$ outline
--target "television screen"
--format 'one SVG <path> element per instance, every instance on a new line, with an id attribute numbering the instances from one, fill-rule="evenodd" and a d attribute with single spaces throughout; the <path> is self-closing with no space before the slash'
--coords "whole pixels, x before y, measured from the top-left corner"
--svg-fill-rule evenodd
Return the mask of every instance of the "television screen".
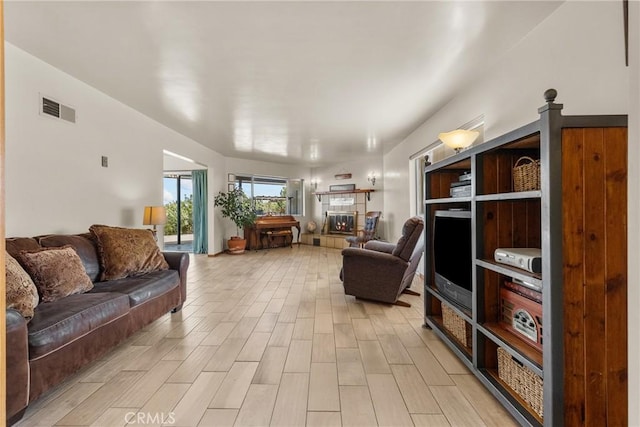
<path id="1" fill-rule="evenodd" d="M 471 309 L 472 289 L 471 212 L 467 211 L 436 211 L 434 220 L 433 249 L 434 265 L 436 284 L 439 290 L 450 300 L 466 308 Z"/>

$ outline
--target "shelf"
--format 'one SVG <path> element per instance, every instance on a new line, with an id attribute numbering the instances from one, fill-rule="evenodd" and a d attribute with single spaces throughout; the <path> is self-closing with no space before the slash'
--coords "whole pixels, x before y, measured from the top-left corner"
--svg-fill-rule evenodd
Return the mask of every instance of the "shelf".
<path id="1" fill-rule="evenodd" d="M 425 168 L 425 172 L 440 171 L 440 170 L 453 171 L 451 170 L 460 171 L 469 171 L 471 168 L 471 158 L 469 152 L 462 152 L 459 153 L 430 165 Z"/>
<path id="2" fill-rule="evenodd" d="M 542 279 L 541 274 L 533 273 L 503 264 L 497 263 L 496 261 L 485 259 L 481 260 L 476 258 L 475 264 L 481 267 L 498 273 L 503 275 L 522 280 L 535 285 L 542 289 Z"/>
<path id="3" fill-rule="evenodd" d="M 471 312 L 463 309 L 458 306 L 454 303 L 450 301 L 437 289 L 429 286 L 425 286 L 425 290 L 435 297 L 441 302 L 445 303 L 450 307 L 462 318 L 469 323 L 473 323 Z"/>
<path id="4" fill-rule="evenodd" d="M 457 299 L 448 291 L 425 287 L 424 317 L 435 333 L 468 366 L 471 353 L 471 371 L 522 426 L 552 426 L 580 422 L 584 424 L 614 424 L 627 413 L 628 378 L 610 372 L 625 372 L 629 365 L 624 358 L 602 360 L 601 349 L 624 355 L 627 321 L 615 315 L 626 307 L 625 286 L 630 286 L 624 265 L 627 255 L 624 239 L 628 234 L 627 223 L 616 220 L 625 209 L 626 173 L 628 146 L 627 122 L 620 116 L 562 116 L 562 105 L 554 102 L 556 90 L 548 90 L 537 120 L 428 166 L 424 170 L 424 208 L 426 245 L 424 275 L 426 284 L 435 285 L 436 269 L 433 244 L 437 239 L 433 220 L 439 210 L 461 208 L 470 209 L 471 222 L 469 242 L 466 223 L 460 236 L 450 237 L 439 249 L 451 259 L 466 256 L 469 243 L 472 262 L 470 311 L 449 302 L 448 298 Z M 541 335 L 540 322 L 544 325 L 544 348 L 501 321 L 508 311 L 500 305 L 510 302 L 503 290 L 504 281 L 526 281 L 526 286 L 539 291 L 535 298 L 544 300 L 544 310 L 540 304 L 530 305 L 536 317 L 537 339 Z M 539 402 L 528 403 L 498 377 L 498 348 L 504 348 L 517 364 L 545 380 L 542 389 L 545 396 L 544 418 L 534 411 Z M 536 273 L 494 261 L 495 249 L 510 248 L 540 248 L 543 273 Z M 443 328 L 441 311 L 448 304 L 472 327 L 473 342 L 467 350 Z M 515 192 L 514 167 L 525 156 L 540 161 L 540 183 L 537 190 Z M 606 243 L 589 240 L 589 235 L 570 238 L 576 219 L 561 213 L 574 211 L 585 222 L 579 228 L 593 230 L 596 235 L 613 236 L 614 257 L 598 248 Z M 581 261 L 621 282 L 611 293 L 604 279 L 598 286 L 584 287 L 586 272 L 572 267 Z M 450 190 L 464 172 L 472 173 L 472 189 L 469 197 L 451 198 Z M 605 134 L 608 149 L 594 157 L 589 155 L 601 145 Z M 594 350 L 581 359 L 567 358 L 566 354 L 581 353 L 585 348 Z M 602 191 L 603 182 L 621 197 L 609 198 Z M 597 322 L 585 323 L 583 306 Z M 603 214 L 592 218 L 588 213 L 595 209 Z M 598 378 L 598 387 L 591 387 L 590 378 Z M 517 304 L 529 307 L 528 302 L 517 299 Z M 570 327 L 577 324 L 581 328 L 576 334 Z M 591 171 L 587 179 L 579 171 Z M 520 390 L 517 382 L 509 380 L 514 388 Z M 611 334 L 601 334 L 600 330 L 612 330 Z M 611 167 L 594 167 L 595 163 Z M 599 391 L 607 389 L 605 397 Z"/>
<path id="5" fill-rule="evenodd" d="M 504 348 L 538 375 L 542 376 L 542 370 L 543 360 L 542 353 L 537 349 L 529 345 L 521 338 L 515 334 L 503 328 L 497 323 L 485 323 L 478 326 L 478 330 L 494 342 L 499 346 Z M 516 352 L 513 351 L 515 348 Z"/>
<path id="6" fill-rule="evenodd" d="M 367 197 L 367 201 L 370 201 L 370 193 L 376 191 L 373 189 L 357 189 L 353 190 L 349 190 L 331 191 L 320 191 L 311 193 L 316 196 L 320 203 L 323 195 L 329 195 L 350 194 L 354 194 L 365 193 Z"/>
<path id="7" fill-rule="evenodd" d="M 425 319 L 430 327 L 432 327 L 433 331 L 451 345 L 452 349 L 460 355 L 463 356 L 463 361 L 465 361 L 469 368 L 472 369 L 471 363 L 472 355 L 472 348 L 467 347 L 449 332 L 444 326 L 443 321 L 441 316 L 427 316 Z"/>
<path id="8" fill-rule="evenodd" d="M 470 197 L 448 197 L 446 198 L 427 199 L 425 202 L 428 205 L 434 204 L 455 203 L 471 202 L 472 198 Z"/>
<path id="9" fill-rule="evenodd" d="M 488 369 L 480 369 L 481 374 L 496 387 L 503 392 L 512 404 L 516 404 L 524 410 L 526 411 L 525 419 L 532 425 L 537 426 L 543 425 L 543 420 L 513 389 L 499 377 L 497 369 Z"/>
<path id="10" fill-rule="evenodd" d="M 479 195 L 476 196 L 475 200 L 480 202 L 487 201 L 519 200 L 528 199 L 540 199 L 543 193 L 539 190 L 534 191 L 528 191 L 516 192 L 502 193 Z"/>
<path id="11" fill-rule="evenodd" d="M 504 149 L 533 149 L 538 148 L 539 150 L 540 144 L 540 135 L 541 134 L 537 133 L 518 140 L 508 144 L 501 147 Z"/>

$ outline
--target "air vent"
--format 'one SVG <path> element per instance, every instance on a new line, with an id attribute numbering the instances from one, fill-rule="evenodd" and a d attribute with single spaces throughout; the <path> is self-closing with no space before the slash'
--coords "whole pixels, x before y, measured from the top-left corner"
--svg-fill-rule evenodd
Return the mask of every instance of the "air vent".
<path id="1" fill-rule="evenodd" d="M 54 101 L 44 97 L 42 99 L 42 113 L 50 115 L 59 118 L 60 116 L 59 111 L 60 113 L 60 104 Z"/>
<path id="2" fill-rule="evenodd" d="M 58 119 L 64 120 L 68 122 L 75 123 L 76 121 L 76 110 L 68 106 L 62 104 L 48 97 L 41 96 L 41 107 L 40 114 L 45 115 Z"/>

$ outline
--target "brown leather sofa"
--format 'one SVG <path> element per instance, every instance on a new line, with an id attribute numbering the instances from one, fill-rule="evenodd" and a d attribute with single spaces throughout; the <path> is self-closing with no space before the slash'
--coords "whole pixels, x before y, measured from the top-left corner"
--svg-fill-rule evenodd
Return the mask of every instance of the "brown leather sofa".
<path id="1" fill-rule="evenodd" d="M 30 403 L 84 366 L 99 358 L 135 332 L 170 311 L 179 311 L 186 298 L 186 285 L 189 257 L 186 253 L 163 252 L 170 269 L 99 283 L 100 265 L 97 248 L 89 233 L 78 235 L 50 235 L 31 238 L 6 238 L 7 252 L 14 256 L 22 250 L 32 250 L 44 247 L 55 247 L 70 245 L 76 250 L 94 286 L 89 292 L 67 296 L 57 301 L 40 304 L 35 309 L 34 317 L 28 322 L 14 309 L 6 309 L 7 348 L 7 374 L 6 415 L 10 425 L 19 420 Z"/>

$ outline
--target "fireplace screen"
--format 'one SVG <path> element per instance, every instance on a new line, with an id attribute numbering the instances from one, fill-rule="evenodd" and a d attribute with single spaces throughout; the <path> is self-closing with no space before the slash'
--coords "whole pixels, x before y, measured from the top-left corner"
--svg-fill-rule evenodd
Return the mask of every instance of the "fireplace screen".
<path id="1" fill-rule="evenodd" d="M 356 234 L 357 218 L 357 212 L 349 212 L 327 211 L 328 234 L 343 234 L 352 235 Z"/>

